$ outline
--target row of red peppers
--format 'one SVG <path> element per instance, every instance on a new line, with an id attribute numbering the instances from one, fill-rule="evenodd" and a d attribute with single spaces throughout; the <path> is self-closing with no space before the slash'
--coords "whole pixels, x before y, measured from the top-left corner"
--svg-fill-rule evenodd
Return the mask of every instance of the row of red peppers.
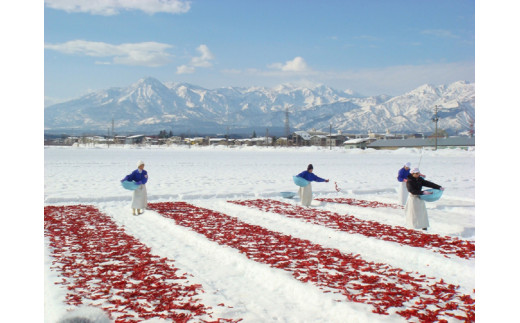
<path id="1" fill-rule="evenodd" d="M 386 264 L 364 261 L 359 254 L 345 254 L 336 249 L 326 248 L 312 242 L 269 230 L 260 226 L 248 224 L 228 215 L 182 202 L 149 203 L 150 208 L 171 219 L 178 225 L 189 228 L 220 244 L 234 248 L 254 261 L 287 271 L 297 280 L 314 284 L 324 291 L 342 295 L 338 301 L 350 301 L 372 305 L 374 313 L 386 315 L 397 314 L 412 320 L 424 322 L 445 322 L 452 317 L 465 322 L 475 322 L 475 306 L 473 297 L 457 292 L 458 287 L 417 273 L 408 272 Z"/>
<path id="2" fill-rule="evenodd" d="M 445 256 L 454 255 L 464 259 L 470 259 L 475 257 L 475 245 L 472 241 L 434 234 L 429 234 L 399 226 L 393 226 L 375 221 L 365 220 L 360 219 L 352 215 L 341 215 L 337 213 L 324 210 L 319 210 L 315 209 L 268 199 L 256 199 L 253 200 L 228 201 L 228 202 L 261 210 L 265 212 L 271 212 L 284 215 L 288 217 L 301 219 L 307 222 L 324 226 L 337 230 L 354 234 L 358 234 L 386 241 L 395 242 L 404 245 L 429 249 Z"/>
<path id="3" fill-rule="evenodd" d="M 403 209 L 403 206 L 398 204 L 378 202 L 379 201 L 372 201 L 364 200 L 349 198 L 317 198 L 314 200 L 325 202 L 333 203 L 348 204 L 354 206 L 362 207 L 379 208 L 384 208 Z"/>
<path id="4" fill-rule="evenodd" d="M 58 271 L 63 278 L 59 284 L 67 288 L 66 303 L 72 305 L 92 305 L 103 309 L 118 323 L 134 322 L 155 318 L 169 319 L 175 322 L 186 322 L 192 319 L 205 322 L 237 322 L 241 320 L 213 319 L 210 312 L 211 308 L 201 304 L 197 296 L 204 292 L 201 285 L 190 284 L 186 274 L 179 274 L 172 260 L 152 255 L 149 248 L 117 226 L 110 218 L 92 206 L 80 205 L 68 206 L 45 206 L 44 211 L 45 236 L 49 239 L 53 260 L 51 269 Z"/>

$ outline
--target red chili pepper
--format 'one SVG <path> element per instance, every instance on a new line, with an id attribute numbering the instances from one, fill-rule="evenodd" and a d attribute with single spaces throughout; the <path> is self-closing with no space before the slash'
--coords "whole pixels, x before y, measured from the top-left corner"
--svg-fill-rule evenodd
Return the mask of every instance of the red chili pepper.
<path id="1" fill-rule="evenodd" d="M 145 319 L 159 317 L 183 323 L 194 316 L 204 317 L 210 315 L 208 309 L 192 297 L 203 291 L 201 285 L 188 284 L 185 275 L 179 276 L 173 262 L 150 254 L 150 249 L 133 237 L 128 235 L 106 216 L 91 206 L 75 205 L 77 206 L 49 206 L 44 208 L 45 226 L 45 234 L 50 240 L 52 254 L 54 258 L 51 269 L 59 271 L 65 277 L 73 277 L 69 280 L 63 278 L 60 283 L 72 292 L 66 296 L 67 303 L 74 305 L 104 300 L 99 306 L 116 317 L 115 322 L 128 322 L 138 318 Z M 154 311 L 163 311 L 167 307 L 168 314 L 154 314 Z M 188 311 L 193 314 L 179 313 L 174 309 Z M 132 310 L 135 314 L 128 314 L 126 310 Z M 175 283 L 166 283 L 170 280 L 175 280 Z M 228 322 L 239 322 L 240 319 Z"/>

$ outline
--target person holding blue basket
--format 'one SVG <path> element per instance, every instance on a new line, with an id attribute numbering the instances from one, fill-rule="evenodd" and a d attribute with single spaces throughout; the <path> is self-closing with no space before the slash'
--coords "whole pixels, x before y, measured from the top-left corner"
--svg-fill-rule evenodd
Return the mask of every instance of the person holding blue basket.
<path id="1" fill-rule="evenodd" d="M 330 180 L 321 178 L 314 174 L 313 173 L 313 165 L 309 164 L 306 171 L 302 172 L 295 177 L 295 183 L 300 186 L 298 193 L 300 197 L 303 206 L 310 206 L 312 201 L 312 190 L 311 181 L 322 182 L 328 182 Z M 301 186 L 297 182 L 300 178 L 308 182 L 305 186 Z"/>
<path id="2" fill-rule="evenodd" d="M 444 188 L 432 182 L 426 180 L 422 177 L 419 168 L 414 168 L 408 177 L 406 183 L 407 189 L 409 193 L 409 197 L 405 205 L 406 225 L 415 229 L 421 229 L 426 230 L 429 226 L 428 216 L 426 208 L 425 201 L 421 196 L 430 195 L 434 193 L 429 190 L 425 191 L 421 190 L 423 186 L 429 187 L 443 192 Z"/>
<path id="3" fill-rule="evenodd" d="M 134 184 L 136 188 L 128 188 L 133 190 L 132 201 L 132 206 L 133 215 L 137 215 L 142 214 L 147 206 L 147 194 L 146 185 L 148 178 L 147 170 L 143 170 L 145 165 L 143 161 L 139 161 L 137 164 L 137 169 L 127 176 L 120 181 L 123 182 L 129 182 Z"/>

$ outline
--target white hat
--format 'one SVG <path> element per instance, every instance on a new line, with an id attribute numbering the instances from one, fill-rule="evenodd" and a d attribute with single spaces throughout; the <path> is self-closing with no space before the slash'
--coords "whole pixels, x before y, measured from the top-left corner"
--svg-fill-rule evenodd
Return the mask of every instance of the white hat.
<path id="1" fill-rule="evenodd" d="M 145 164 L 144 163 L 144 162 L 140 160 L 139 162 L 138 160 L 137 167 L 138 167 Z"/>
<path id="2" fill-rule="evenodd" d="M 408 162 L 404 164 L 404 166 L 410 168 L 411 164 L 412 163 Z"/>
<path id="3" fill-rule="evenodd" d="M 421 173 L 420 172 L 419 168 L 414 168 L 411 172 L 411 174 L 417 173 Z"/>

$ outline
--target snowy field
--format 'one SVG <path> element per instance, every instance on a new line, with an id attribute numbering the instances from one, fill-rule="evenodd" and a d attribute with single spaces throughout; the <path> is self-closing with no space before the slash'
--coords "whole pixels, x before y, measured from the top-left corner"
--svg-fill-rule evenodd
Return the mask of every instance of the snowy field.
<path id="1" fill-rule="evenodd" d="M 197 294 L 197 299 L 209 309 L 213 317 L 249 322 L 418 322 L 418 318 L 407 319 L 395 312 L 405 308 L 389 308 L 387 315 L 374 313 L 374 307 L 368 302 L 352 302 L 342 294 L 324 290 L 318 283 L 298 281 L 292 273 L 249 258 L 237 249 L 216 242 L 186 226 L 179 225 L 156 210 L 149 209 L 139 216 L 131 216 L 131 192 L 122 188 L 119 181 L 136 168 L 137 160 L 143 160 L 149 175 L 147 186 L 149 203 L 186 202 L 193 206 L 222 213 L 244 223 L 307 241 L 324 248 L 335 249 L 344 254 L 353 254 L 368 262 L 382 264 L 418 275 L 425 275 L 432 282 L 442 282 L 456 286 L 457 293 L 475 298 L 475 258 L 440 254 L 428 248 L 417 247 L 359 234 L 353 234 L 278 213 L 236 204 L 228 201 L 269 200 L 289 204 L 288 208 L 299 205 L 299 198 L 287 199 L 281 197 L 280 191 L 298 192 L 291 177 L 306 169 L 309 163 L 313 163 L 315 175 L 330 179 L 330 183 L 312 183 L 314 199 L 311 210 L 329 214 L 350 215 L 362 220 L 372 221 L 395 228 L 405 227 L 404 209 L 388 207 L 375 208 L 315 200 L 321 198 L 347 198 L 391 204 L 397 203 L 397 172 L 405 162 L 411 162 L 413 167 L 419 166 L 426 179 L 445 187 L 444 195 L 439 201 L 427 203 L 430 225 L 427 234 L 475 242 L 475 152 L 457 149 L 426 150 L 416 149 L 401 149 L 394 151 L 352 150 L 309 147 L 303 148 L 147 147 L 44 147 L 44 206 L 72 206 L 80 204 L 93 206 L 125 232 L 150 249 L 151 254 L 171 260 L 179 272 L 186 273 L 190 284 L 200 285 L 204 292 Z M 44 322 L 55 323 L 75 306 L 66 303 L 67 288 L 55 282 L 61 282 L 60 271 L 52 266 L 53 258 L 49 237 L 45 236 Z M 171 322 L 158 318 L 149 318 L 147 322 Z M 443 316 L 448 322 L 460 322 L 455 317 Z"/>

